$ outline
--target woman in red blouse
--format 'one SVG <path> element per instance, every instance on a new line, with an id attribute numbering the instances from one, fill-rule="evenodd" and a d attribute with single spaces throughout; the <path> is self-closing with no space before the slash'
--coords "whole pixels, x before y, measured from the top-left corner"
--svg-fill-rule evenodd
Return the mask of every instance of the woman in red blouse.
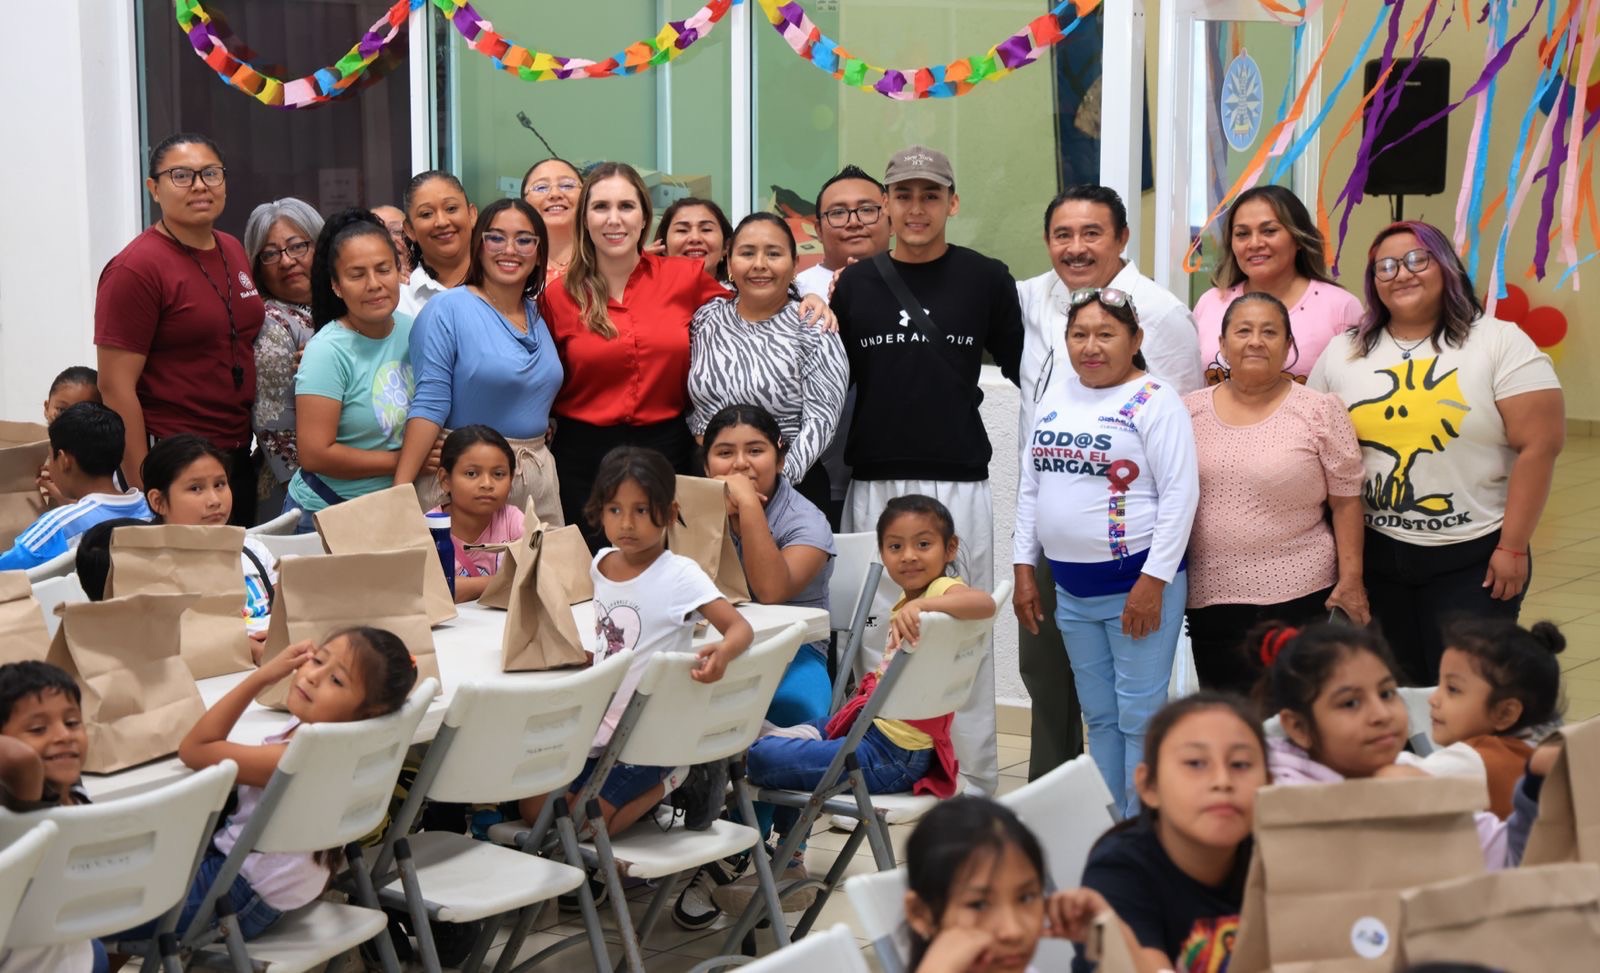
<path id="1" fill-rule="evenodd" d="M 592 548 L 604 547 L 604 538 L 588 526 L 582 515 L 599 461 L 615 446 L 630 445 L 660 450 L 680 473 L 692 472 L 694 443 L 683 418 L 688 411 L 689 324 L 700 305 L 730 294 L 705 271 L 702 260 L 685 257 L 666 257 L 642 252 L 652 217 L 648 191 L 636 169 L 624 163 L 608 162 L 591 169 L 580 196 L 578 234 L 572 262 L 560 285 L 547 288 L 539 298 L 540 310 L 552 333 L 565 370 L 565 381 L 552 407 L 554 433 L 551 446 L 560 481 L 561 502 L 567 522 L 581 525 Z M 820 315 L 831 322 L 824 301 L 808 299 L 808 318 Z"/>

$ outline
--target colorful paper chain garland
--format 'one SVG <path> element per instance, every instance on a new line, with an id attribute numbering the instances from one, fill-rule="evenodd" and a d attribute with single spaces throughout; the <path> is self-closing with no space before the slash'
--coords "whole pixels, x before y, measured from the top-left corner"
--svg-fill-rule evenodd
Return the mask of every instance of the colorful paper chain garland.
<path id="1" fill-rule="evenodd" d="M 633 75 L 674 60 L 695 43 L 707 36 L 738 0 L 712 0 L 687 19 L 666 23 L 654 38 L 639 40 L 601 62 L 556 55 L 518 45 L 493 30 L 492 23 L 475 11 L 468 0 L 433 0 L 433 4 L 445 15 L 472 49 L 491 58 L 497 68 L 527 81 L 565 80 Z"/>
<path id="2" fill-rule="evenodd" d="M 249 64 L 252 55 L 246 49 L 230 50 L 226 34 L 198 0 L 175 0 L 176 20 L 197 54 L 229 85 L 272 107 L 288 109 L 304 108 L 324 103 L 346 94 L 369 78 L 369 69 L 402 35 L 410 12 L 421 7 L 423 0 L 396 0 L 383 17 L 373 24 L 350 50 L 334 64 L 305 77 L 283 81 Z"/>
<path id="3" fill-rule="evenodd" d="M 770 23 L 798 55 L 845 84 L 866 91 L 872 91 L 895 100 L 954 97 L 968 93 L 981 82 L 998 79 L 1037 60 L 1046 49 L 1059 42 L 1100 5 L 1100 0 L 1065 0 L 981 56 L 968 57 L 948 64 L 910 69 L 880 68 L 852 55 L 814 25 L 798 1 L 758 0 Z"/>

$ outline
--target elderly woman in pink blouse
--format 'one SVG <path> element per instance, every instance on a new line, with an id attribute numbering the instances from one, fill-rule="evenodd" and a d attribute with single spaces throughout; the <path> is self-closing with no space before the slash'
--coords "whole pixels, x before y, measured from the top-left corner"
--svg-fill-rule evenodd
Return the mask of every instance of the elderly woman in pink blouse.
<path id="1" fill-rule="evenodd" d="M 1187 615 L 1198 675 L 1206 688 L 1246 691 L 1252 678 L 1241 654 L 1244 636 L 1255 625 L 1270 620 L 1299 625 L 1339 611 L 1360 625 L 1371 617 L 1362 579 L 1363 526 L 1360 493 L 1364 474 L 1361 453 L 1348 412 L 1336 397 L 1307 389 L 1284 373 L 1295 343 L 1286 306 L 1272 295 L 1256 292 L 1234 299 L 1221 319 L 1219 345 L 1230 367 L 1220 383 L 1186 395 L 1199 457 L 1200 498 L 1188 550 L 1189 589 Z"/>

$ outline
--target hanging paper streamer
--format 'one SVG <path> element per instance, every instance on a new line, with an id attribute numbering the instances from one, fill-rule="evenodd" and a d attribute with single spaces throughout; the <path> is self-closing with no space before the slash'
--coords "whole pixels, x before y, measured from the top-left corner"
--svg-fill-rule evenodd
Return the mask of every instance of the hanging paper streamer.
<path id="1" fill-rule="evenodd" d="M 707 36 L 739 0 L 712 0 L 686 20 L 666 23 L 653 38 L 637 41 L 602 61 L 556 55 L 519 45 L 494 31 L 492 24 L 475 10 L 467 0 L 432 0 L 435 5 L 472 49 L 492 59 L 496 67 L 527 81 L 587 79 L 634 75 L 674 60 L 695 43 Z"/>
<path id="2" fill-rule="evenodd" d="M 980 56 L 969 57 L 944 65 L 904 69 L 880 68 L 854 56 L 815 26 L 798 1 L 758 0 L 769 21 L 796 54 L 847 85 L 897 100 L 952 97 L 966 94 L 981 82 L 997 80 L 1037 60 L 1043 52 L 1072 32 L 1088 14 L 1100 6 L 1100 0 L 1062 0 L 1051 11 L 1033 20 L 1023 29 Z"/>
<path id="3" fill-rule="evenodd" d="M 1497 80 L 1492 78 L 1478 102 L 1466 153 L 1468 169 L 1458 197 L 1456 212 L 1456 228 L 1453 241 L 1458 252 L 1465 251 L 1468 276 L 1475 279 L 1478 271 L 1480 235 L 1477 224 L 1482 205 L 1482 197 L 1488 160 L 1489 141 L 1485 136 L 1492 122 Z M 1487 9 L 1490 25 L 1485 61 L 1491 60 L 1495 51 L 1504 46 L 1510 10 L 1506 5 L 1490 5 Z"/>
<path id="4" fill-rule="evenodd" d="M 272 76 L 249 63 L 252 54 L 236 42 L 230 50 L 226 27 L 205 10 L 200 0 L 175 0 L 176 20 L 197 54 L 229 85 L 272 107 L 288 109 L 304 108 L 322 104 L 344 95 L 375 78 L 370 70 L 376 61 L 401 38 L 410 12 L 421 7 L 423 0 L 397 0 L 382 18 L 372 25 L 352 48 L 334 64 L 301 78 L 285 81 Z"/>

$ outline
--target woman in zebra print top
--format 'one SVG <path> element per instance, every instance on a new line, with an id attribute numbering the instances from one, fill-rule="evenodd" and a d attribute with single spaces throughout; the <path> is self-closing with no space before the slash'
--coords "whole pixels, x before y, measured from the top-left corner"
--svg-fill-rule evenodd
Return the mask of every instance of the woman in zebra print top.
<path id="1" fill-rule="evenodd" d="M 838 334 L 802 321 L 797 297 L 792 289 L 797 257 L 796 241 L 787 224 L 773 213 L 755 213 L 743 219 L 733 234 L 728 267 L 737 297 L 711 301 L 699 309 L 692 322 L 688 389 L 692 405 L 689 429 L 699 439 L 713 415 L 726 406 L 741 403 L 759 404 L 775 417 L 789 446 L 783 474 L 812 501 L 826 500 L 829 494 L 825 471 L 815 462 L 834 437 L 849 380 L 848 360 Z"/>

